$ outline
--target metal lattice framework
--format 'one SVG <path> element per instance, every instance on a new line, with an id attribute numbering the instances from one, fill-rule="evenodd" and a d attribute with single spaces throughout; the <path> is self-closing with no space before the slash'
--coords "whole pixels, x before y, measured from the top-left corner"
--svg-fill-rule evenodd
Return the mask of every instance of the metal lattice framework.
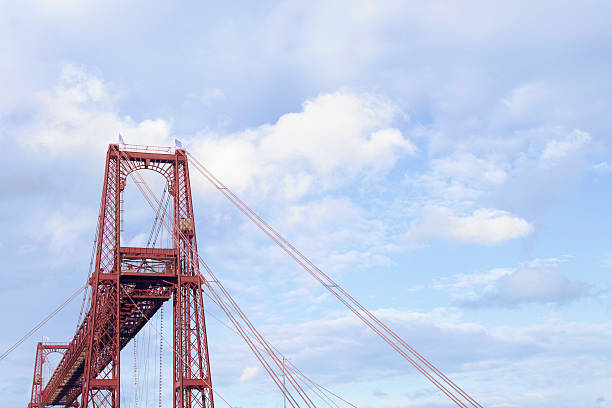
<path id="1" fill-rule="evenodd" d="M 52 353 L 57 353 L 64 354 L 68 347 L 67 345 L 55 344 L 44 344 L 40 341 L 37 345 L 35 361 L 35 365 L 32 386 L 30 403 L 28 404 L 28 408 L 38 407 L 39 408 L 44 406 L 41 402 L 41 392 L 44 383 L 43 374 L 43 366 L 47 360 L 48 355 Z"/>
<path id="2" fill-rule="evenodd" d="M 172 297 L 174 324 L 173 394 L 174 408 L 214 408 L 202 293 L 202 279 L 197 266 L 198 258 L 187 156 L 184 150 L 177 149 L 173 152 L 120 151 L 119 145 L 110 145 L 108 149 L 99 219 L 95 267 L 88 281 L 91 288 L 91 301 L 89 310 L 71 342 L 53 349 L 64 351 L 64 355 L 44 388 L 41 379 L 42 362 L 51 346 L 39 344 L 35 364 L 35 370 L 30 407 L 42 407 L 54 405 L 106 408 L 118 408 L 120 404 L 120 352 L 164 303 Z M 158 172 L 166 179 L 169 194 L 173 197 L 173 248 L 146 248 L 122 247 L 120 242 L 121 194 L 131 173 L 142 168 Z"/>
<path id="3" fill-rule="evenodd" d="M 88 281 L 91 291 L 90 307 L 71 342 L 65 346 L 38 344 L 29 408 L 53 405 L 111 408 L 120 407 L 120 353 L 168 299 L 173 298 L 173 408 L 214 408 L 202 290 L 224 312 L 234 332 L 242 338 L 291 407 L 318 407 L 308 389 L 329 407 L 339 407 L 329 395 L 355 408 L 351 403 L 312 381 L 286 359 L 255 327 L 211 269 L 198 254 L 188 162 L 241 212 L 361 321 L 454 403 L 461 408 L 483 408 L 480 404 L 319 268 L 258 215 L 186 150 L 143 146 L 110 145 L 107 156 L 95 251 L 95 265 Z M 132 178 L 150 206 L 157 214 L 146 248 L 121 247 L 122 198 L 128 175 Z M 160 173 L 166 180 L 165 198 L 158 199 L 137 170 L 148 169 Z M 63 351 L 63 357 L 46 384 L 42 380 L 42 365 L 48 352 Z M 172 248 L 150 248 L 163 225 L 172 238 Z M 77 295 L 78 291 L 40 323 L 38 328 Z M 170 198 L 173 202 L 172 213 L 166 211 Z M 9 352 L 30 335 L 30 330 Z"/>

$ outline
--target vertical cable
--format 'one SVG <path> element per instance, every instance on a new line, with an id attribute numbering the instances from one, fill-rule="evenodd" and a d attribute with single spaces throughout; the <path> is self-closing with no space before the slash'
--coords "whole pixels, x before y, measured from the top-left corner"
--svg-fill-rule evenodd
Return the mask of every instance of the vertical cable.
<path id="1" fill-rule="evenodd" d="M 134 338 L 133 345 L 134 368 L 134 392 L 135 408 L 138 408 L 139 404 L 138 403 L 138 380 L 137 359 L 137 338 Z"/>
<path id="2" fill-rule="evenodd" d="M 163 354 L 163 303 L 160 312 L 160 333 L 159 356 L 160 354 L 159 363 L 159 403 L 158 408 L 162 408 L 162 376 Z"/>

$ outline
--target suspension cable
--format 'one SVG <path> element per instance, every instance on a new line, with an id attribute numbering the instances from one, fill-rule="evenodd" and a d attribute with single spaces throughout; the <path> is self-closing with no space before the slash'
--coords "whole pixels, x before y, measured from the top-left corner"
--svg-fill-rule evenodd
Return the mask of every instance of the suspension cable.
<path id="1" fill-rule="evenodd" d="M 316 387 L 334 396 L 352 407 L 357 408 L 356 406 L 343 398 L 334 393 L 328 389 L 310 379 L 293 364 L 290 359 L 286 358 L 275 346 L 271 345 L 271 346 L 282 358 L 283 362 L 288 361 L 290 365 L 289 369 Z M 240 335 L 236 330 L 223 321 L 217 316 L 209 310 L 207 313 L 216 320 L 223 326 L 234 333 Z M 218 304 L 216 300 L 204 291 L 202 292 L 218 307 L 222 310 L 222 306 Z M 331 402 L 336 406 L 336 403 Z"/>
<path id="2" fill-rule="evenodd" d="M 162 333 L 160 333 L 154 325 L 151 325 L 156 333 L 160 336 L 160 339 L 164 341 L 173 351 L 174 354 L 178 356 L 179 359 L 183 362 L 182 356 L 165 338 Z M 146 319 L 149 324 L 150 320 L 146 315 L 141 309 L 128 292 L 124 290 L 123 293 L 129 298 L 132 303 L 137 309 L 140 314 Z M 211 388 L 212 391 L 219 397 L 231 408 L 233 408 L 226 399 L 221 396 L 215 389 Z"/>
<path id="3" fill-rule="evenodd" d="M 168 184 L 166 184 L 162 193 L 162 196 L 160 201 L 160 205 L 157 210 L 152 228 L 150 232 L 146 246 L 147 248 L 156 246 L 155 245 L 161 229 L 162 224 L 159 217 L 163 216 L 162 212 L 164 208 L 167 208 L 171 196 L 168 192 Z M 133 181 L 134 179 L 133 175 L 132 177 Z M 130 173 L 131 175 L 134 173 Z"/>
<path id="4" fill-rule="evenodd" d="M 0 356 L 0 362 L 4 359 L 13 351 L 46 323 L 53 317 L 58 313 L 81 293 L 87 286 L 82 286 L 75 292 L 65 301 L 36 325 Z"/>
<path id="5" fill-rule="evenodd" d="M 91 254 L 90 255 L 90 260 L 89 267 L 85 283 L 86 290 L 83 296 L 82 302 L 80 310 L 79 317 L 76 324 L 76 330 L 77 332 L 82 321 L 85 308 L 87 302 L 88 288 L 88 281 L 92 273 L 94 266 L 97 244 L 99 229 L 99 219 L 100 215 L 98 215 L 98 222 L 96 222 L 95 234 L 94 236 Z M 101 208 L 102 203 L 99 207 Z"/>
<path id="6" fill-rule="evenodd" d="M 287 361 L 290 365 L 289 369 L 317 388 L 328 393 L 354 408 L 358 408 L 355 405 L 321 385 L 315 382 L 308 377 L 291 362 L 291 360 L 282 355 L 282 354 L 276 347 L 272 346 L 279 355 L 281 355 L 284 361 Z M 234 328 L 233 328 L 226 323 L 224 321 L 209 310 L 207 313 L 212 317 L 224 327 L 234 333 L 239 335 Z M 212 297 L 207 293 L 203 292 L 214 304 L 220 307 Z M 336 404 L 332 402 L 336 407 Z"/>
<path id="7" fill-rule="evenodd" d="M 288 373 L 283 363 L 278 367 L 284 372 L 282 373 L 289 376 L 293 386 L 303 399 L 305 398 L 306 403 L 310 406 L 312 403 L 308 397 L 304 393 L 303 389 L 298 385 L 300 384 L 295 383 L 295 379 Z M 141 182 L 137 184 L 139 188 L 151 206 L 155 208 L 153 203 L 148 196 L 150 194 L 156 202 L 160 203 L 155 196 L 155 195 L 151 190 L 147 183 L 141 178 Z M 270 350 L 266 350 L 265 352 L 272 357 L 276 364 L 278 365 L 279 358 L 275 354 L 275 353 Z M 238 314 L 243 314 L 243 312 L 238 309 L 236 310 L 237 305 L 234 303 L 228 293 L 224 295 L 228 295 L 230 301 L 235 304 L 231 304 L 231 308 L 237 311 Z M 210 275 L 214 277 L 213 273 L 200 256 L 199 260 L 205 268 L 206 268 Z M 262 338 L 256 340 L 264 347 L 268 347 L 271 345 L 268 345 L 264 338 L 262 343 Z M 226 311 L 230 320 L 234 319 L 230 312 L 226 309 L 227 305 L 221 309 Z M 141 188 L 141 184 L 145 186 L 150 193 L 148 194 Z M 257 337 L 262 335 L 255 330 L 251 335 L 253 335 Z M 251 346 L 251 341 L 248 337 L 244 337 L 245 341 Z M 247 318 L 246 324 L 252 326 L 248 329 L 255 329 Z M 277 378 L 275 378 L 276 374 L 269 372 L 275 382 L 276 382 Z M 213 295 L 218 295 L 210 286 L 209 289 Z M 222 290 L 224 289 L 216 277 L 214 280 L 219 284 Z M 267 369 L 267 364 L 260 360 L 263 366 Z M 256 355 L 256 357 L 260 358 L 257 355 L 257 351 L 252 349 L 252 350 Z M 236 322 L 233 322 L 239 331 L 241 328 L 236 325 Z M 169 231 L 171 231 L 166 223 L 165 224 Z M 309 384 L 305 384 L 310 388 L 311 388 Z M 182 235 L 179 231 L 178 234 Z"/>
<path id="8" fill-rule="evenodd" d="M 220 304 L 224 305 L 223 310 L 247 343 L 264 368 L 279 388 L 289 399 L 291 406 L 298 406 L 292 394 L 289 393 L 265 358 L 259 351 L 253 343 L 253 338 L 260 344 L 276 366 L 288 378 L 291 385 L 308 407 L 315 406 L 295 379 L 291 374 L 284 366 L 280 359 L 271 348 L 269 344 L 257 330 L 239 307 L 202 258 L 198 254 L 198 261 L 202 265 L 217 284 L 222 293 L 220 296 L 201 274 L 194 260 L 189 260 L 202 279 L 202 283 L 206 285 L 211 293 L 216 297 Z M 159 206 L 159 201 L 144 179 L 136 171 L 136 176 L 140 179 L 136 184 L 147 201 L 152 208 L 157 208 L 154 202 Z M 163 217 L 161 218 L 166 228 L 171 234 L 176 234 L 185 238 L 184 234 L 177 228 L 170 228 Z M 237 321 L 232 311 L 233 310 L 244 323 L 246 327 Z M 129 156 L 124 151 L 120 153 L 125 155 L 129 164 Z M 195 252 L 188 242 L 186 243 L 190 250 Z M 142 187 L 144 185 L 148 192 Z"/>
<path id="9" fill-rule="evenodd" d="M 296 368 L 294 369 L 290 368 L 288 369 L 295 373 L 305 378 L 310 384 L 306 383 L 309 389 L 313 388 L 309 385 L 312 384 L 318 386 L 348 404 L 354 407 L 355 405 L 352 404 L 341 397 L 326 389 L 308 378 Z M 139 183 L 138 184 L 140 188 L 140 184 L 144 185 L 149 191 L 148 195 L 142 188 L 141 191 L 145 197 L 149 202 L 149 203 L 153 208 L 153 203 L 148 199 L 149 193 L 154 201 L 158 201 L 153 192 L 151 191 L 146 182 L 144 182 L 144 180 Z M 227 310 L 227 305 L 223 306 L 219 304 L 218 303 L 218 301 L 214 303 L 217 303 L 223 311 L 224 310 L 226 314 L 227 314 L 231 321 L 234 318 L 228 314 L 232 313 Z M 212 272 L 206 263 L 200 257 L 200 261 L 207 270 L 213 277 Z M 329 405 L 329 402 L 325 401 L 325 398 L 330 398 L 326 396 L 322 397 L 321 396 L 321 392 L 317 390 L 314 390 L 315 394 L 316 392 L 322 400 Z M 239 333 L 249 345 L 250 347 L 250 342 L 249 338 L 246 338 L 243 336 L 244 332 L 243 333 Z M 295 384 L 294 387 L 297 385 L 297 386 L 300 391 L 297 392 L 304 396 L 303 391 L 299 385 Z M 263 351 L 274 358 L 274 352 L 266 351 Z M 284 365 L 280 368 L 283 372 L 288 374 L 286 370 L 285 371 L 284 363 L 280 363 Z M 211 293 L 216 294 L 210 286 L 209 289 Z M 219 283 L 215 276 L 214 282 L 221 284 Z M 330 400 L 333 405 L 337 406 L 334 402 Z M 275 374 L 269 372 L 269 374 L 275 376 Z M 264 347 L 267 345 L 260 342 Z M 261 350 L 259 347 L 255 346 L 257 349 Z M 238 313 L 244 313 L 239 310 Z M 271 346 L 268 342 L 268 346 L 272 347 L 274 346 Z M 179 231 L 178 235 L 179 234 L 183 235 Z M 255 353 L 256 353 L 255 350 L 251 350 Z M 169 228 L 167 224 L 166 223 L 166 227 Z M 237 323 L 233 321 L 234 325 Z M 277 349 L 275 351 L 279 353 L 280 354 Z M 263 368 L 266 368 L 265 364 Z M 275 358 L 278 360 L 278 357 Z M 206 295 L 206 292 L 202 292 L 205 293 Z M 271 378 L 275 379 L 274 377 Z M 308 401 L 311 403 L 313 402 Z"/>
<path id="10" fill-rule="evenodd" d="M 420 372 L 455 403 L 462 408 L 468 407 L 463 400 L 475 407 L 482 408 L 476 401 L 415 350 L 351 296 L 333 280 L 315 265 L 249 207 L 196 159 L 191 153 L 187 152 L 190 161 L 199 172 L 218 190 L 259 228 L 280 247 L 362 321 L 373 331 Z M 426 366 L 421 366 L 419 361 Z"/>
<path id="11" fill-rule="evenodd" d="M 160 205 L 156 211 L 154 221 L 146 244 L 146 248 L 154 247 L 161 231 L 161 225 L 160 216 L 163 216 L 162 213 L 163 208 L 167 208 L 170 197 L 168 190 L 168 184 L 166 184 L 162 193 L 162 197 L 160 201 Z M 134 370 L 134 388 L 135 408 L 138 408 L 139 403 L 138 394 L 139 379 L 138 374 L 137 341 L 137 337 L 133 338 Z M 161 382 L 162 368 L 161 352 L 162 344 L 160 340 L 160 396 L 159 403 L 161 408 Z M 143 259 L 138 269 L 142 268 L 145 262 Z M 132 180 L 137 183 L 132 173 L 130 173 Z M 147 363 L 144 370 L 147 371 L 148 365 Z M 147 378 L 146 371 L 145 373 L 145 378 Z"/>

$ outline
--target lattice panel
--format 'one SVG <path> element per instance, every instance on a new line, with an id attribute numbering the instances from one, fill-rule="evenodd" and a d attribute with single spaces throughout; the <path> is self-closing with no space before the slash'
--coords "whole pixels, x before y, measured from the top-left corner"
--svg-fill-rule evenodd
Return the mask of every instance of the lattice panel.
<path id="1" fill-rule="evenodd" d="M 175 383 L 180 384 L 182 379 L 201 380 L 199 386 L 185 387 L 175 393 L 175 398 L 181 398 L 180 407 L 214 407 L 210 385 L 210 375 L 203 306 L 200 283 L 192 279 L 184 282 L 179 276 L 179 287 L 175 293 L 175 344 L 180 344 L 180 358 L 175 358 L 175 364 L 180 364 L 179 368 L 175 368 Z M 187 218 L 192 224 L 194 219 L 187 161 L 178 161 L 176 184 L 177 188 L 175 211 L 175 227 Z M 180 275 L 188 277 L 198 276 L 198 257 L 195 230 L 182 230 L 180 235 L 179 244 Z M 181 308 L 177 313 L 176 307 Z"/>
<path id="2" fill-rule="evenodd" d="M 82 373 L 71 379 L 72 383 L 81 385 L 81 408 L 116 408 L 120 406 L 120 351 L 145 324 L 166 299 L 173 297 L 174 332 L 173 336 L 174 346 L 173 375 L 175 408 L 214 408 L 201 288 L 198 279 L 198 257 L 187 158 L 184 151 L 178 149 L 174 154 L 128 151 L 120 150 L 118 145 L 111 145 L 108 152 L 99 220 L 98 243 L 94 273 L 90 280 L 92 287 L 92 297 L 90 309 L 69 351 L 60 371 L 54 374 L 52 387 L 48 392 L 55 404 L 70 403 L 78 397 L 78 388 L 60 389 L 74 370 L 73 364 L 78 364 L 79 352 L 77 346 L 82 347 Z M 174 247 L 164 253 L 148 252 L 150 259 L 143 262 L 140 248 L 120 248 L 121 204 L 120 196 L 130 172 L 149 168 L 163 175 L 167 180 L 170 194 L 173 198 L 174 226 Z"/>

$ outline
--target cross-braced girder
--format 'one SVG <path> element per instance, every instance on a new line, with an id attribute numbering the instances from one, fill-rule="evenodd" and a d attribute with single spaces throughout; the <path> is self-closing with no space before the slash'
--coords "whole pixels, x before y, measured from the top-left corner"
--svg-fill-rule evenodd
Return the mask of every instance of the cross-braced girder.
<path id="1" fill-rule="evenodd" d="M 37 371 L 44 357 L 42 348 L 37 349 L 31 408 L 56 405 L 104 408 L 118 408 L 120 404 L 120 352 L 168 299 L 173 298 L 174 316 L 174 350 L 173 391 L 175 408 L 191 407 L 214 408 L 213 396 L 199 271 L 193 266 L 198 257 L 187 158 L 184 150 L 177 149 L 172 153 L 129 151 L 120 149 L 119 145 L 110 145 L 107 154 L 98 230 L 95 267 L 89 281 L 92 292 L 89 310 L 71 342 L 65 348 L 64 355 L 44 388 Z M 121 194 L 131 172 L 147 168 L 158 172 L 166 179 L 168 191 L 173 200 L 174 208 L 172 224 L 175 229 L 172 248 L 137 248 L 121 246 Z"/>

